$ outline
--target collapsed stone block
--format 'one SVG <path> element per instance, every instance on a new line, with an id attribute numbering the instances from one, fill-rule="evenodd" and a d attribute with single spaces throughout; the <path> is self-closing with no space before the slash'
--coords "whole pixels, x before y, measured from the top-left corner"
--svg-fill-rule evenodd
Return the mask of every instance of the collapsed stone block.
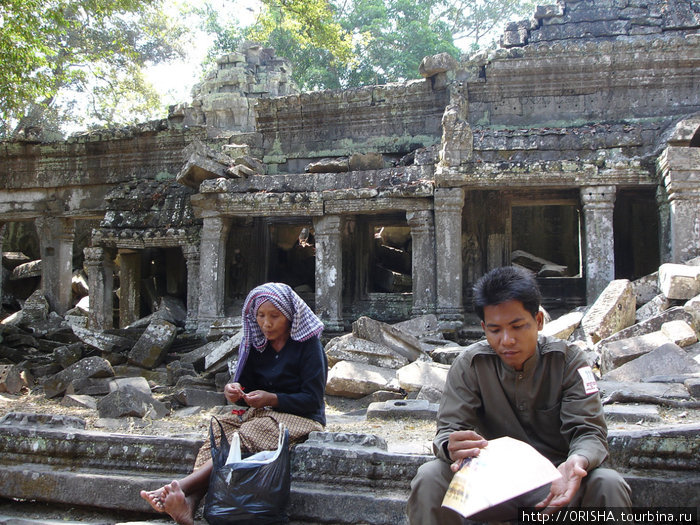
<path id="1" fill-rule="evenodd" d="M 666 263 L 659 266 L 659 287 L 662 293 L 669 299 L 676 299 L 687 300 L 692 298 L 700 293 L 700 267 L 681 264 Z"/>
<path id="2" fill-rule="evenodd" d="M 16 394 L 20 392 L 23 386 L 23 383 L 19 369 L 13 365 L 0 365 L 0 392 L 6 392 L 12 394 Z"/>
<path id="3" fill-rule="evenodd" d="M 595 343 L 617 332 L 634 324 L 635 318 L 636 301 L 632 285 L 629 280 L 621 279 L 610 282 L 582 319 L 581 323 L 587 338 Z"/>
<path id="4" fill-rule="evenodd" d="M 663 294 L 659 294 L 637 309 L 635 316 L 636 322 L 642 322 L 655 316 L 658 315 L 670 307 L 671 303 Z"/>
<path id="5" fill-rule="evenodd" d="M 698 330 L 700 330 L 700 295 L 698 295 L 686 302 L 682 308 L 692 316 L 692 325 Z"/>
<path id="6" fill-rule="evenodd" d="M 579 325 L 580 325 L 584 315 L 582 312 L 573 311 L 545 324 L 540 332 L 542 335 L 556 337 L 563 340 L 567 340 Z"/>
<path id="7" fill-rule="evenodd" d="M 444 52 L 438 54 L 424 57 L 419 66 L 419 74 L 425 78 L 429 78 L 439 73 L 443 73 L 453 69 L 457 66 L 457 60 L 448 53 Z"/>
<path id="8" fill-rule="evenodd" d="M 444 391 L 444 387 L 450 366 L 437 363 L 416 361 L 398 370 L 397 377 L 401 388 L 409 392 L 418 391 L 425 386 L 429 386 Z"/>
<path id="9" fill-rule="evenodd" d="M 401 331 L 388 324 L 377 321 L 363 315 L 352 324 L 352 332 L 355 337 L 366 340 L 386 346 L 405 357 L 410 361 L 418 359 L 428 360 L 430 359 L 422 349 L 420 341 L 415 336 Z"/>
<path id="10" fill-rule="evenodd" d="M 682 320 L 674 320 L 663 324 L 660 331 L 669 338 L 674 343 L 681 347 L 685 347 L 698 342 L 698 338 L 694 329 L 686 322 Z"/>
<path id="11" fill-rule="evenodd" d="M 71 325 L 72 332 L 84 343 L 104 352 L 117 352 L 126 350 L 131 348 L 134 343 L 132 339 L 105 332 L 100 332 L 94 331 L 75 325 Z"/>
<path id="12" fill-rule="evenodd" d="M 112 377 L 115 375 L 111 365 L 107 360 L 96 356 L 92 356 L 80 360 L 62 371 L 47 379 L 43 384 L 45 396 L 50 398 L 64 393 L 70 384 L 74 381 L 89 378 L 97 378 Z"/>
<path id="13" fill-rule="evenodd" d="M 240 344 L 242 340 L 243 334 L 242 329 L 234 335 L 234 336 L 222 341 L 217 341 L 216 343 L 205 358 L 205 370 L 208 372 L 218 371 L 223 368 L 227 368 L 227 361 L 231 359 L 237 355 Z"/>
<path id="14" fill-rule="evenodd" d="M 67 407 L 88 408 L 86 409 L 97 410 L 97 403 L 96 399 L 91 396 L 87 395 L 71 394 L 66 394 L 61 401 L 61 405 Z"/>
<path id="15" fill-rule="evenodd" d="M 604 412 L 606 420 L 617 422 L 631 423 L 654 422 L 660 422 L 661 418 L 658 405 L 641 405 L 613 404 L 604 406 Z"/>
<path id="16" fill-rule="evenodd" d="M 660 330 L 662 325 L 667 322 L 674 320 L 683 320 L 687 322 L 692 322 L 693 316 L 682 307 L 674 307 L 668 309 L 653 317 L 642 322 L 635 324 L 608 337 L 599 343 L 599 345 L 605 344 L 619 340 L 642 335 Z"/>
<path id="17" fill-rule="evenodd" d="M 642 381 L 653 376 L 662 374 L 667 375 L 693 373 L 700 372 L 700 367 L 684 350 L 674 343 L 667 343 L 656 349 L 621 366 L 603 375 L 603 379 L 615 381 Z"/>
<path id="18" fill-rule="evenodd" d="M 633 281 L 632 282 L 636 298 L 636 303 L 638 308 L 652 300 L 654 297 L 658 296 L 660 292 L 658 284 L 658 272 L 654 272 L 654 273 L 647 275 Z"/>
<path id="19" fill-rule="evenodd" d="M 138 340 L 130 352 L 128 357 L 129 363 L 146 368 L 151 369 L 162 363 L 167 353 L 175 338 L 177 331 L 176 326 L 171 323 L 161 319 L 153 319 L 147 328 Z"/>
<path id="20" fill-rule="evenodd" d="M 656 331 L 651 333 L 607 343 L 601 343 L 599 347 L 601 364 L 600 365 L 602 374 L 608 372 L 628 362 L 652 351 L 665 344 L 672 342 L 662 331 Z"/>
<path id="21" fill-rule="evenodd" d="M 217 392 L 195 388 L 184 388 L 175 393 L 174 398 L 181 404 L 185 406 L 198 406 L 208 408 L 224 405 L 226 405 L 226 399 L 222 392 Z"/>
<path id="22" fill-rule="evenodd" d="M 168 410 L 165 404 L 155 399 L 151 394 L 147 394 L 133 387 L 127 386 L 125 388 L 119 389 L 114 391 L 100 399 L 97 403 L 97 407 L 100 417 L 105 418 L 117 418 L 131 416 L 142 418 L 147 416 L 153 419 L 158 419 L 167 415 Z"/>
<path id="23" fill-rule="evenodd" d="M 398 369 L 410 362 L 405 356 L 398 354 L 390 348 L 384 345 L 356 337 L 352 334 L 345 334 L 345 335 L 334 338 L 326 345 L 325 350 L 330 367 L 341 361 L 352 361 L 387 368 Z"/>
<path id="24" fill-rule="evenodd" d="M 380 367 L 359 363 L 347 361 L 341 361 L 334 365 L 329 371 L 326 389 L 326 394 L 359 399 L 376 391 L 387 389 L 388 384 L 395 378 L 396 370 L 388 370 Z"/>
<path id="25" fill-rule="evenodd" d="M 399 419 L 403 418 L 422 419 L 429 419 L 431 420 L 436 418 L 439 404 L 431 403 L 427 400 L 408 399 L 406 400 L 394 400 L 382 402 L 371 403 L 367 409 L 366 419 Z"/>

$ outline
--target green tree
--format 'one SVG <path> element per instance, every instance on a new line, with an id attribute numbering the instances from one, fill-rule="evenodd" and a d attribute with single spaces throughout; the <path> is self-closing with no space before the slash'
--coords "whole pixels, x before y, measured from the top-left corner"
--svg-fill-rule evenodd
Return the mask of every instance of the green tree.
<path id="1" fill-rule="evenodd" d="M 162 112 L 156 91 L 144 81 L 143 71 L 146 66 L 182 55 L 186 30 L 163 13 L 161 0 L 3 0 L 0 4 L 0 63 L 4 64 L 0 71 L 0 137 L 6 137 L 40 127 L 44 133 L 88 122 L 109 125 L 135 122 Z M 82 108 L 77 101 L 81 94 L 89 102 Z"/>
<path id="2" fill-rule="evenodd" d="M 244 39 L 256 40 L 275 48 L 278 54 L 289 59 L 293 63 L 295 80 L 302 90 L 349 87 L 418 78 L 418 65 L 425 56 L 446 52 L 457 58 L 462 53 L 454 42 L 459 38 L 463 49 L 475 50 L 488 44 L 495 38 L 494 31 L 508 21 L 532 8 L 532 1 L 522 0 L 263 0 L 263 9 L 255 24 L 246 28 L 217 26 L 217 21 L 211 20 L 208 29 L 218 35 L 212 56 L 231 51 Z"/>

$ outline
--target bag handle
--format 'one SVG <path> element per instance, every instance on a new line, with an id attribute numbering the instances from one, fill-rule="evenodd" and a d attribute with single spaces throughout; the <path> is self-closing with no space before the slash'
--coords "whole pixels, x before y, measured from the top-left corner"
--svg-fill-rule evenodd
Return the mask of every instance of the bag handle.
<path id="1" fill-rule="evenodd" d="M 212 459 L 215 455 L 220 455 L 219 452 L 226 449 L 226 456 L 228 453 L 228 449 L 230 449 L 230 445 L 227 439 L 222 425 L 220 421 L 213 415 L 210 422 L 210 439 L 212 454 Z M 214 435 L 214 420 L 218 424 L 220 431 L 220 444 L 221 445 L 217 446 Z"/>

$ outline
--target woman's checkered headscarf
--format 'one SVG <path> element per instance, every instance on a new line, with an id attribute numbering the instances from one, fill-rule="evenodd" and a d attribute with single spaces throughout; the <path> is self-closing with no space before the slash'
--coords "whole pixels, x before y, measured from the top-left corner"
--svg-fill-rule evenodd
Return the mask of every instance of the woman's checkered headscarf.
<path id="1" fill-rule="evenodd" d="M 304 341 L 314 336 L 319 336 L 324 327 L 322 322 L 292 288 L 283 283 L 266 283 L 255 288 L 249 293 L 244 303 L 242 311 L 243 337 L 239 349 L 239 357 L 233 380 L 235 383 L 239 379 L 248 356 L 251 346 L 262 352 L 268 342 L 257 323 L 256 316 L 260 305 L 266 301 L 270 301 L 291 323 L 291 329 L 290 338 L 296 341 Z"/>

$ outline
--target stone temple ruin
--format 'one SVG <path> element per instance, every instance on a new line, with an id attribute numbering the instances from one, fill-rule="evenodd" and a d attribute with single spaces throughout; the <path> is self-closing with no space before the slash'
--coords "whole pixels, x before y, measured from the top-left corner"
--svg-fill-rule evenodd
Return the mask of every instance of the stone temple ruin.
<path id="1" fill-rule="evenodd" d="M 434 330 L 460 343 L 472 336 L 471 286 L 486 270 L 506 264 L 519 264 L 537 273 L 548 313 L 565 313 L 596 303 L 583 327 L 591 346 L 658 315 L 667 316 L 623 338 L 658 336 L 663 323 L 680 320 L 667 312 L 683 310 L 682 318 L 698 332 L 698 314 L 684 303 L 699 294 L 700 235 L 700 7 L 685 0 L 564 0 L 538 8 L 530 19 L 507 26 L 498 49 L 457 61 L 443 54 L 424 58 L 420 80 L 342 90 L 301 93 L 293 86 L 289 62 L 252 43 L 219 60 L 217 69 L 195 90 L 193 102 L 172 107 L 167 119 L 131 127 L 78 134 L 58 143 L 29 136 L 2 143 L 0 154 L 0 223 L 3 234 L 2 307 L 6 313 L 21 311 L 25 322 L 48 309 L 69 321 L 76 336 L 109 356 L 134 346 L 143 334 L 144 318 L 155 319 L 165 311 L 194 342 L 237 333 L 241 303 L 252 286 L 275 279 L 293 286 L 325 322 L 328 337 L 356 330 L 361 317 L 392 325 L 421 315 L 435 320 Z M 685 447 L 679 457 L 654 460 L 639 436 L 617 436 L 618 459 L 669 470 L 683 463 L 697 505 L 697 440 L 678 433 L 658 435 L 652 447 Z M 418 460 L 386 457 L 386 472 L 366 473 L 391 500 L 408 486 L 388 481 L 415 471 Z M 311 440 L 299 453 L 298 475 L 309 483 L 305 509 L 313 508 L 311 480 L 330 481 L 333 471 L 313 471 L 320 444 Z M 605 372 L 630 361 L 629 351 L 608 340 L 602 363 Z M 620 304 L 633 318 L 600 335 L 590 318 L 610 319 Z M 674 278 L 689 280 L 690 295 L 669 297 Z M 151 456 L 139 459 L 160 476 L 166 468 Z M 663 339 L 687 350 L 698 340 Z M 368 522 L 374 523 L 402 523 L 396 514 Z M 368 444 L 368 463 L 384 453 Z M 137 469 L 138 458 L 128 457 L 123 469 Z M 649 304 L 646 315 L 634 318 L 634 308 Z M 163 355 L 151 360 L 147 368 L 163 363 Z M 27 451 L 12 452 L 26 460 Z"/>

